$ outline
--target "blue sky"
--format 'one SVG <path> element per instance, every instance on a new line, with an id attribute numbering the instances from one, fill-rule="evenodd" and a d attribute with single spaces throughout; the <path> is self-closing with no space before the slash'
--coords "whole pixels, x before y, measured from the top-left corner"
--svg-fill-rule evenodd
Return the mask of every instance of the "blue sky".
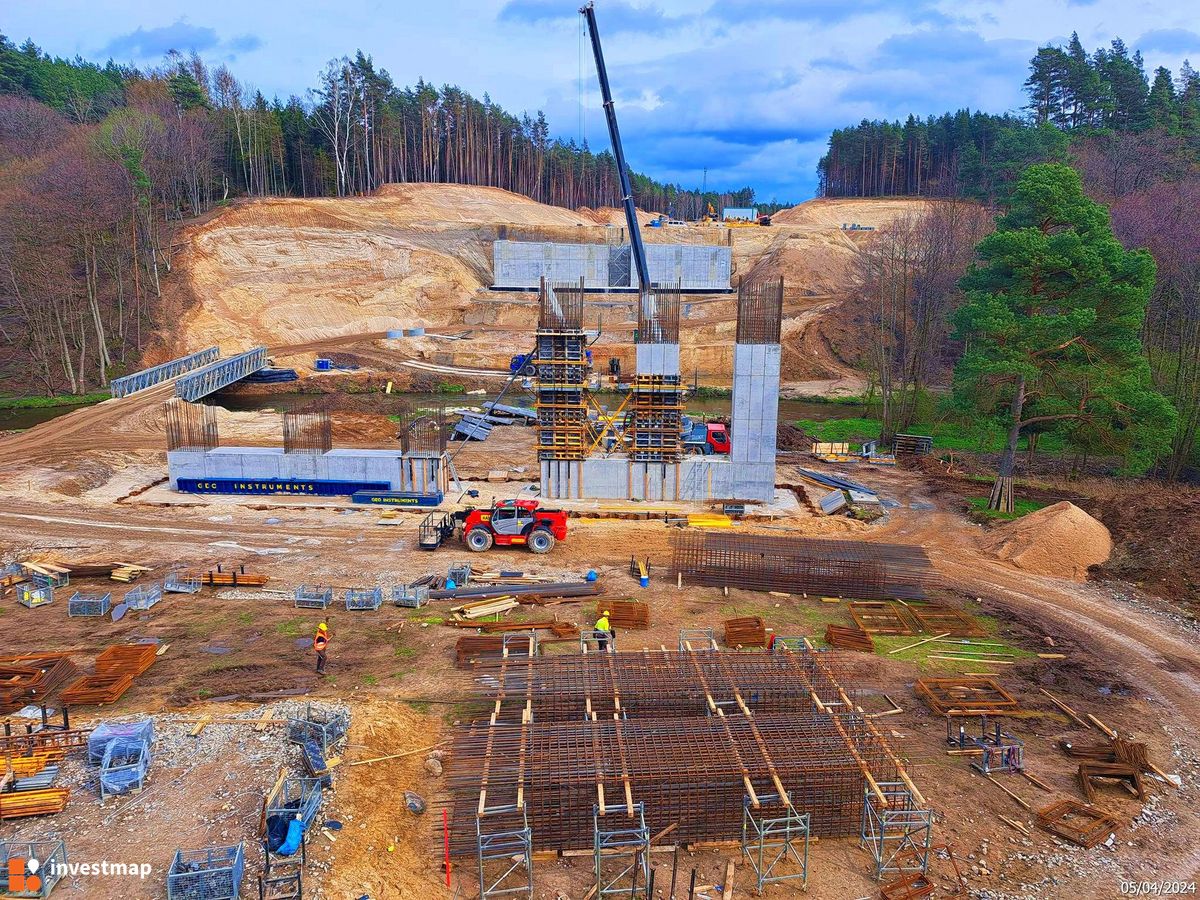
<path id="1" fill-rule="evenodd" d="M 597 11 L 630 165 L 657 178 L 699 187 L 706 167 L 710 189 L 753 185 L 760 199 L 803 200 L 815 190 L 815 167 L 831 129 L 867 118 L 901 118 L 967 107 L 992 112 L 1019 111 L 1027 62 L 1041 43 L 1064 42 L 1075 29 L 1089 50 L 1118 36 L 1145 54 L 1148 70 L 1163 64 L 1175 71 L 1186 57 L 1200 69 L 1200 26 L 1191 4 L 1168 0 L 652 0 L 597 0 Z M 333 3 L 304 0 L 281 2 L 91 0 L 86 3 L 45 0 L 11 5 L 0 20 L 0 30 L 18 43 L 28 37 L 53 54 L 154 65 L 168 49 L 196 50 L 210 62 L 227 62 L 239 77 L 271 96 L 305 92 L 328 59 L 363 49 L 401 85 L 423 77 L 435 83 L 453 83 L 515 111 L 544 109 L 557 136 L 586 137 L 595 149 L 608 146 L 589 47 L 580 29 L 579 0 L 469 0 Z"/>

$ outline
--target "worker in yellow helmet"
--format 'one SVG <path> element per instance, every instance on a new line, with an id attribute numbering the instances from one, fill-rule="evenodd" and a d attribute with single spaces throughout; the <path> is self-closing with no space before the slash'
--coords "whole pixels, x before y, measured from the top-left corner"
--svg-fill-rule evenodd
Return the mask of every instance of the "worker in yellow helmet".
<path id="1" fill-rule="evenodd" d="M 319 675 L 324 675 L 327 661 L 327 649 L 330 641 L 328 625 L 322 621 L 318 626 L 314 637 L 313 646 L 316 656 L 316 673 Z"/>
<path id="2" fill-rule="evenodd" d="M 603 610 L 602 614 L 596 621 L 594 625 L 595 637 L 599 652 L 606 652 L 608 648 L 609 642 L 614 635 L 608 618 L 610 614 L 609 610 Z"/>

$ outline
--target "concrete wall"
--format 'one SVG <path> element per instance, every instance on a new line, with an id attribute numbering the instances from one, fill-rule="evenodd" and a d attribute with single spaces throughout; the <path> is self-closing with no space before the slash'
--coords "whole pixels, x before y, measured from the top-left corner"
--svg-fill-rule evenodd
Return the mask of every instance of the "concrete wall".
<path id="1" fill-rule="evenodd" d="M 448 471 L 441 456 L 414 454 L 408 457 L 398 451 L 361 449 L 335 449 L 323 454 L 287 454 L 280 448 L 254 447 L 219 447 L 208 451 L 177 450 L 168 452 L 168 469 L 171 488 L 178 490 L 178 478 L 223 478 L 309 480 L 335 480 L 387 482 L 390 490 L 429 493 L 448 490 Z"/>
<path id="2" fill-rule="evenodd" d="M 731 424 L 731 462 L 736 466 L 737 474 L 733 489 L 742 499 L 769 500 L 773 498 L 777 441 L 778 408 L 781 350 L 779 344 L 737 344 L 734 348 L 734 376 Z"/>
<path id="3" fill-rule="evenodd" d="M 542 461 L 541 466 L 541 495 L 547 499 L 596 499 L 664 501 L 769 500 L 773 498 L 774 466 L 741 467 L 727 458 L 712 456 L 688 456 L 677 465 L 671 464 L 633 462 L 625 457 L 593 458 L 582 461 Z"/>
<path id="4" fill-rule="evenodd" d="M 502 241 L 493 242 L 493 285 L 498 288 L 535 290 L 544 276 L 551 283 L 577 282 L 582 276 L 588 288 L 633 288 L 638 287 L 636 273 L 630 261 L 629 245 L 581 244 Z M 670 285 L 680 283 L 684 290 L 707 291 L 729 291 L 732 268 L 731 248 L 705 245 L 649 244 L 645 248 L 652 282 Z"/>
<path id="5" fill-rule="evenodd" d="M 673 344 L 636 344 L 636 374 L 653 375 L 680 375 L 680 347 L 678 343 Z"/>

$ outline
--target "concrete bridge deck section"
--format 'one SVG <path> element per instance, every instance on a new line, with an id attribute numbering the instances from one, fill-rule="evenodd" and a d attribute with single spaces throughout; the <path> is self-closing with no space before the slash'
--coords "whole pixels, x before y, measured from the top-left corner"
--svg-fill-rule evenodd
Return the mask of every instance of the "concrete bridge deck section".
<path id="1" fill-rule="evenodd" d="M 208 395 L 232 384 L 256 371 L 266 368 L 268 364 L 266 347 L 260 346 L 227 359 L 218 361 L 182 377 L 176 381 L 176 395 L 183 400 L 194 402 Z"/>
<path id="2" fill-rule="evenodd" d="M 112 398 L 121 398 L 146 389 L 214 362 L 219 358 L 219 347 L 212 346 L 196 352 L 111 381 L 110 390 Z"/>

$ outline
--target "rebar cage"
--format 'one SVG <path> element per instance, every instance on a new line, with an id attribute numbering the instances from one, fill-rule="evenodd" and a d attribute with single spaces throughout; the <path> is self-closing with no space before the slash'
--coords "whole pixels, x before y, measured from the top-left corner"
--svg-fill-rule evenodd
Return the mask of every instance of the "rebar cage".
<path id="1" fill-rule="evenodd" d="M 736 344 L 776 344 L 780 343 L 783 291 L 783 276 L 776 279 L 748 283 L 744 281 L 738 287 Z"/>
<path id="2" fill-rule="evenodd" d="M 167 444 L 167 450 L 210 450 L 219 446 L 219 439 L 216 408 L 202 403 L 191 403 L 178 398 L 173 398 L 165 403 Z"/>
<path id="3" fill-rule="evenodd" d="M 681 286 L 677 284 L 672 286 L 656 285 L 640 295 L 638 305 L 638 319 L 636 343 L 643 344 L 679 344 Z"/>
<path id="4" fill-rule="evenodd" d="M 284 452 L 290 454 L 304 453 L 317 455 L 329 452 L 332 448 L 332 423 L 329 408 L 314 403 L 302 408 L 288 410 L 283 413 L 283 436 Z"/>

